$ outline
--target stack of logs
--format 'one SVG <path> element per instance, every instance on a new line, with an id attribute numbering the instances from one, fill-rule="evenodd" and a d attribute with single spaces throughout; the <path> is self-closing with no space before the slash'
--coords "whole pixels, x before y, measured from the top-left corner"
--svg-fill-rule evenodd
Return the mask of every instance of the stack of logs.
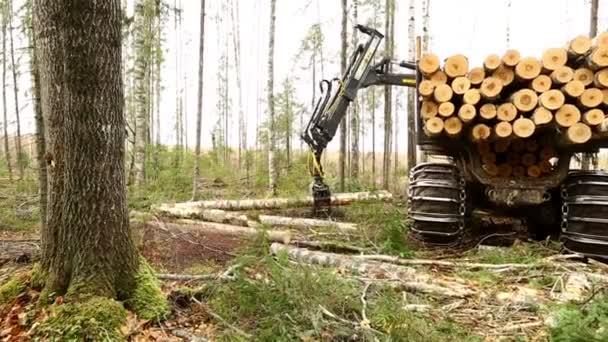
<path id="1" fill-rule="evenodd" d="M 459 54 L 447 58 L 441 69 L 439 58 L 433 54 L 426 54 L 419 60 L 419 69 L 424 78 L 417 87 L 422 98 L 420 114 L 424 121 L 424 129 L 427 136 L 432 137 L 445 136 L 455 138 L 465 138 L 478 146 L 487 174 L 494 176 L 521 176 L 538 177 L 552 171 L 551 159 L 556 156 L 553 146 L 557 144 L 584 144 L 593 139 L 608 135 L 608 121 L 603 110 L 608 107 L 608 31 L 592 39 L 585 36 L 579 36 L 573 39 L 563 48 L 553 48 L 545 50 L 540 60 L 532 57 L 522 57 L 517 50 L 508 50 L 502 57 L 494 54 L 486 57 L 482 67 L 469 68 L 468 58 Z M 541 145 L 540 135 L 551 137 Z"/>

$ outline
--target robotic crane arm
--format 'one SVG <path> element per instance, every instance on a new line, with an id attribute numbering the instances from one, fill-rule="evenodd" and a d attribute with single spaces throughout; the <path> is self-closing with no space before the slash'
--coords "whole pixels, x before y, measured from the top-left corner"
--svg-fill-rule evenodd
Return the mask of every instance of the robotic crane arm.
<path id="1" fill-rule="evenodd" d="M 331 194 L 329 188 L 323 181 L 323 170 L 321 164 L 321 157 L 326 147 L 334 137 L 341 121 L 344 117 L 351 102 L 355 100 L 359 90 L 371 86 L 384 86 L 389 85 L 415 87 L 416 83 L 415 64 L 405 62 L 393 63 L 415 72 L 407 74 L 397 74 L 389 72 L 389 66 L 392 62 L 385 58 L 377 64 L 372 64 L 378 48 L 384 36 L 377 30 L 360 25 L 356 25 L 357 30 L 368 36 L 367 41 L 356 48 L 351 57 L 345 73 L 341 79 L 335 79 L 331 81 L 323 80 L 320 85 L 322 95 L 318 101 L 311 117 L 301 137 L 311 148 L 313 155 L 311 174 L 314 179 L 311 190 L 315 203 L 314 207 L 317 214 L 329 211 L 331 203 Z M 332 88 L 337 84 L 337 88 L 332 94 Z"/>

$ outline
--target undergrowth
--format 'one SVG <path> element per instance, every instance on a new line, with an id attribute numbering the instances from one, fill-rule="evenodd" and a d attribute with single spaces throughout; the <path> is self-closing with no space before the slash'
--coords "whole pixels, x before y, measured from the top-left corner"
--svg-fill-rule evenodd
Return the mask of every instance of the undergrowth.
<path id="1" fill-rule="evenodd" d="M 570 304 L 564 305 L 551 315 L 555 318 L 555 322 L 550 328 L 551 340 L 557 342 L 595 342 L 608 341 L 608 295 L 604 294 L 585 304 L 581 305 Z"/>

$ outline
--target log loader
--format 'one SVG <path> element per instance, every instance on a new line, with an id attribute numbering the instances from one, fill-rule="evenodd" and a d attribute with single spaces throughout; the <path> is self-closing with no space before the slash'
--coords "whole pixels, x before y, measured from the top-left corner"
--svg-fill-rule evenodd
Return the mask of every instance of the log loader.
<path id="1" fill-rule="evenodd" d="M 551 128 L 532 139 L 501 139 L 502 126 L 489 131 L 481 125 L 458 124 L 448 127 L 450 120 L 426 120 L 425 96 L 420 93 L 424 89 L 421 62 L 395 62 L 385 58 L 374 64 L 377 51 L 384 36 L 372 27 L 355 26 L 367 39 L 352 52 L 347 69 L 340 79 L 324 80 L 320 83 L 321 94 L 310 119 L 301 136 L 312 151 L 310 171 L 313 178 L 311 189 L 317 215 L 331 211 L 331 192 L 324 180 L 321 157 L 328 144 L 333 138 L 351 103 L 361 89 L 373 86 L 403 86 L 416 88 L 416 144 L 422 151 L 443 161 L 418 164 L 410 169 L 408 189 L 408 213 L 412 221 L 411 236 L 428 245 L 455 246 L 462 243 L 474 210 L 481 210 L 503 216 L 525 218 L 530 232 L 540 237 L 559 232 L 566 249 L 592 257 L 608 257 L 608 172 L 570 170 L 572 156 L 581 152 L 596 152 L 601 148 L 608 147 L 608 135 L 577 144 L 569 143 L 564 135 Z M 551 164 L 536 166 L 533 157 L 527 157 L 533 165 L 529 167 L 507 165 L 507 157 L 520 161 L 525 158 L 504 151 L 504 171 L 486 163 L 489 154 L 482 151 L 490 146 L 500 149 L 505 142 L 524 151 L 538 149 L 541 141 L 547 146 Z M 470 112 L 461 110 L 458 114 L 460 123 L 465 123 Z M 395 73 L 389 71 L 392 64 L 402 68 L 407 72 Z M 474 143 L 491 136 L 494 142 Z M 451 112 L 455 109 L 445 105 L 444 112 Z M 506 107 L 501 115 L 511 115 Z M 527 131 L 526 127 L 519 125 L 519 130 Z M 442 127 L 435 132 L 435 123 Z M 490 162 L 497 163 L 495 154 Z M 479 115 L 484 117 L 483 107 Z"/>

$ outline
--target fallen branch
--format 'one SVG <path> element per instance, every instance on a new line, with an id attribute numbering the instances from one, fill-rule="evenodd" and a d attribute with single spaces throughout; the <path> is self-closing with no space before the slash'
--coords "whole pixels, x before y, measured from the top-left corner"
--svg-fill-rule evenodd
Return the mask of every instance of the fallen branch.
<path id="1" fill-rule="evenodd" d="M 159 208 L 168 209 L 177 212 L 184 212 L 190 215 L 199 215 L 204 209 L 217 209 L 233 211 L 278 209 L 294 207 L 303 207 L 312 206 L 314 202 L 311 196 L 295 198 L 250 199 L 238 200 L 215 200 L 187 202 L 172 204 L 163 204 L 153 209 L 158 210 Z M 361 202 L 379 200 L 389 201 L 393 199 L 392 194 L 386 191 L 379 191 L 377 192 L 369 192 L 347 193 L 337 194 L 331 197 L 331 202 L 333 206 L 349 205 L 355 202 Z"/>
<path id="2" fill-rule="evenodd" d="M 290 227 L 299 229 L 320 228 L 326 228 L 349 232 L 356 231 L 358 227 L 353 223 L 348 223 L 324 220 L 305 218 L 296 218 L 279 216 L 259 215 L 259 220 L 261 224 L 266 224 L 275 227 L 275 226 L 284 227 Z"/>
<path id="3" fill-rule="evenodd" d="M 240 237 L 254 237 L 259 235 L 262 231 L 258 229 L 231 225 L 207 222 L 188 220 L 181 220 L 174 222 L 148 222 L 148 225 L 164 228 L 169 230 L 174 229 L 182 231 L 199 232 Z M 287 231 L 282 231 L 270 230 L 266 232 L 269 241 L 287 243 L 291 240 L 291 233 Z"/>
<path id="4" fill-rule="evenodd" d="M 290 258 L 299 262 L 324 266 L 335 267 L 352 271 L 357 273 L 370 275 L 377 279 L 385 279 L 398 281 L 397 286 L 412 291 L 416 291 L 436 295 L 450 297 L 466 297 L 476 292 L 468 286 L 452 279 L 444 278 L 442 279 L 434 277 L 429 274 L 413 268 L 409 267 L 374 261 L 362 261 L 353 256 L 309 250 L 277 243 L 273 243 L 270 248 L 273 254 L 283 253 L 287 253 Z"/>

